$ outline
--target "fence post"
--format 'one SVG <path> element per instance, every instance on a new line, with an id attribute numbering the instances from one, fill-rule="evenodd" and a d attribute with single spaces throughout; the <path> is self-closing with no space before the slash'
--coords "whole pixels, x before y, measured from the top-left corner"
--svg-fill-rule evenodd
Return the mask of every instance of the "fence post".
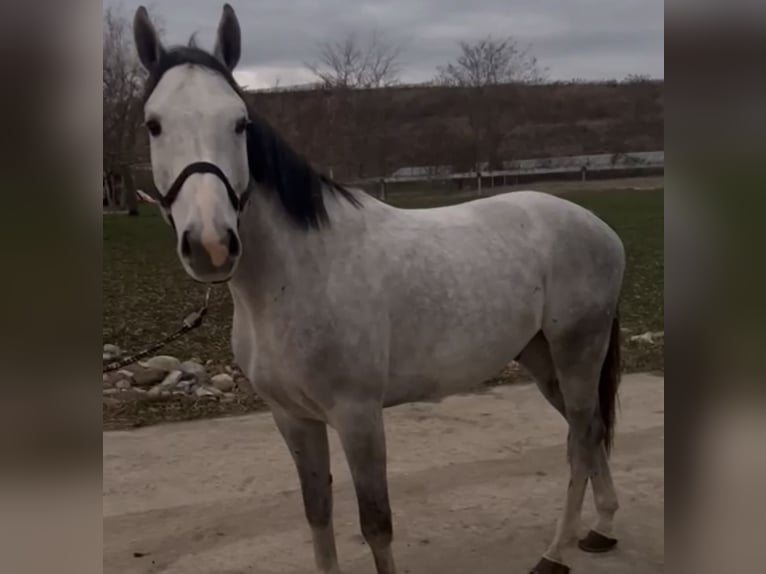
<path id="1" fill-rule="evenodd" d="M 477 170 L 477 191 L 479 196 L 483 195 L 482 194 L 482 187 L 481 174 L 479 170 Z"/>
<path id="2" fill-rule="evenodd" d="M 379 183 L 379 195 L 381 200 L 384 201 L 386 200 L 386 187 L 385 180 L 384 178 L 380 178 Z"/>

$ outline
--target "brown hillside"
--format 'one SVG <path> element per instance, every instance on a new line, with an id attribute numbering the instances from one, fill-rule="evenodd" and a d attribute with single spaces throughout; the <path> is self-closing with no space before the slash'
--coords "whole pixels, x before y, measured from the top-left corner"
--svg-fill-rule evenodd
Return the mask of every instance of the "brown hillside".
<path id="1" fill-rule="evenodd" d="M 319 90 L 269 92 L 253 92 L 246 94 L 255 111 L 271 123 L 299 151 L 317 167 L 342 179 L 372 177 L 390 173 L 403 166 L 430 165 L 448 165 L 460 169 L 469 169 L 476 154 L 482 162 L 552 156 L 658 150 L 664 149 L 664 102 L 662 81 L 639 81 L 632 83 L 576 83 L 529 86 L 506 85 L 494 87 L 477 106 L 476 96 L 462 88 L 430 87 L 402 87 L 346 92 Z M 471 127 L 471 109 L 486 114 L 487 125 L 496 133 L 478 132 Z"/>

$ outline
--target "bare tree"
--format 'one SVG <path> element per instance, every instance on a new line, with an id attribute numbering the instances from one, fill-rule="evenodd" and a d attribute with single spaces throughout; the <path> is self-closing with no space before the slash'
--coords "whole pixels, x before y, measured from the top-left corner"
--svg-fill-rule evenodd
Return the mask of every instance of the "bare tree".
<path id="1" fill-rule="evenodd" d="M 388 118 L 390 114 L 390 103 L 358 90 L 388 87 L 398 84 L 401 65 L 402 46 L 387 39 L 381 31 L 375 29 L 363 40 L 354 31 L 336 41 L 327 41 L 318 43 L 318 55 L 314 61 L 304 64 L 330 93 L 327 103 L 335 144 L 344 147 L 343 157 L 348 158 L 347 175 L 354 178 L 372 175 L 386 175 L 392 140 Z"/>
<path id="2" fill-rule="evenodd" d="M 304 65 L 328 88 L 374 88 L 394 85 L 399 81 L 401 46 L 388 41 L 379 30 L 374 28 L 366 42 L 360 41 L 356 33 L 352 32 L 337 41 L 327 41 L 318 43 L 319 53 L 317 59 Z"/>
<path id="3" fill-rule="evenodd" d="M 547 73 L 538 63 L 537 59 L 530 53 L 529 48 L 521 48 L 514 39 L 508 38 L 501 40 L 489 36 L 474 43 L 460 42 L 461 55 L 453 63 L 437 68 L 437 84 L 476 88 L 507 83 L 539 83 L 545 80 Z"/>
<path id="4" fill-rule="evenodd" d="M 362 87 L 387 87 L 399 83 L 399 75 L 401 71 L 401 65 L 402 45 L 390 43 L 379 30 L 374 29 L 367 44 L 363 61 L 361 81 Z"/>
<path id="5" fill-rule="evenodd" d="M 511 126 L 497 120 L 509 117 L 509 110 L 500 107 L 513 105 L 509 100 L 513 90 L 508 84 L 531 84 L 544 82 L 547 74 L 527 48 L 522 48 L 513 38 L 497 39 L 489 36 L 474 43 L 460 42 L 460 54 L 455 61 L 438 68 L 435 81 L 438 85 L 459 87 L 466 98 L 470 125 L 473 133 L 474 169 L 478 172 L 482 163 L 487 162 L 491 169 L 503 164 L 498 152 Z M 501 92 L 497 86 L 505 85 Z"/>
<path id="6" fill-rule="evenodd" d="M 134 187 L 131 166 L 136 160 L 137 143 L 143 118 L 140 98 L 145 72 L 138 60 L 133 42 L 131 23 L 121 10 L 110 7 L 104 12 L 103 43 L 103 158 L 104 181 L 106 188 L 113 192 L 117 182 L 121 182 L 125 200 L 131 214 L 137 214 L 137 198 Z"/>

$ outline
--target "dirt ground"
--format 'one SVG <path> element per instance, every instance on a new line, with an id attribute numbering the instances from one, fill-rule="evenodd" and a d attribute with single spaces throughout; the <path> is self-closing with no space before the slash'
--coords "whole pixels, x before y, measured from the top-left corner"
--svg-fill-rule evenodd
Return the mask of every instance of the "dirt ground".
<path id="1" fill-rule="evenodd" d="M 145 573 L 294 574 L 314 572 L 310 539 L 293 464 L 268 412 L 239 417 L 189 422 L 104 433 L 104 571 L 111 574 Z M 568 480 L 564 446 L 566 432 L 564 423 L 532 384 L 494 388 L 482 394 L 452 397 L 439 404 L 404 405 L 386 411 L 391 496 L 395 534 L 394 551 L 401 574 L 526 574 L 552 536 Z M 572 550 L 573 573 L 648 574 L 664 572 L 664 379 L 648 375 L 631 375 L 623 378 L 618 426 L 612 468 L 621 506 L 615 522 L 620 543 L 612 554 L 593 556 Z M 356 508 L 350 476 L 335 435 L 331 433 L 335 500 L 335 521 L 341 567 L 346 574 L 373 574 L 372 558 L 359 533 Z M 594 514 L 590 490 L 584 512 L 584 529 Z"/>

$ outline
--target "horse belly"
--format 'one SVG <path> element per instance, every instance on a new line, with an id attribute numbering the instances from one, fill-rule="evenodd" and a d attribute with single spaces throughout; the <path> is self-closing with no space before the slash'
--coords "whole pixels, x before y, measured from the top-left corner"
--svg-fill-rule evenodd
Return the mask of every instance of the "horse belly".
<path id="1" fill-rule="evenodd" d="M 481 382 L 487 380 L 499 373 L 510 361 L 507 357 L 503 360 L 497 360 L 487 364 L 469 363 L 456 364 L 452 368 L 436 369 L 429 367 L 424 368 L 422 372 L 417 374 L 399 375 L 391 378 L 384 397 L 384 403 L 385 407 L 414 402 L 439 402 L 445 397 L 475 388 Z"/>
<path id="2" fill-rule="evenodd" d="M 515 322 L 511 317 L 506 327 L 489 332 L 477 332 L 470 336 L 449 339 L 432 347 L 428 353 L 414 351 L 408 358 L 392 363 L 384 400 L 386 406 L 411 402 L 439 401 L 447 396 L 474 389 L 481 383 L 499 374 L 523 349 L 539 328 L 536 319 L 519 317 Z"/>

